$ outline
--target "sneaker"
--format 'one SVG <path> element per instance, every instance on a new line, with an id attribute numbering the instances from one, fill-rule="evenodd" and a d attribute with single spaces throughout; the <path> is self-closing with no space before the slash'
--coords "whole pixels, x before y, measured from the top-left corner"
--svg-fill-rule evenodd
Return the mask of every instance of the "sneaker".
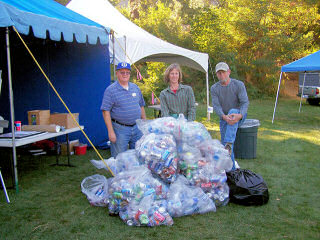
<path id="1" fill-rule="evenodd" d="M 232 153 L 232 144 L 230 143 L 226 143 L 225 148 L 228 152 L 229 154 L 230 157 Z"/>

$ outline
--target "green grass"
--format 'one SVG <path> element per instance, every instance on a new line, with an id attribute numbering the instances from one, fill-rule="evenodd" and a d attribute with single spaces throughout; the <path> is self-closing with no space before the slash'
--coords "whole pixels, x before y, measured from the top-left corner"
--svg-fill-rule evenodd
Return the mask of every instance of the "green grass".
<path id="1" fill-rule="evenodd" d="M 18 165 L 20 190 L 17 195 L 13 189 L 9 189 L 10 204 L 6 203 L 3 191 L 0 191 L 0 239 L 320 239 L 320 206 L 319 202 L 320 194 L 319 188 L 320 184 L 320 107 L 311 106 L 303 104 L 301 113 L 298 113 L 299 105 L 298 100 L 288 100 L 280 98 L 274 124 L 271 123 L 274 104 L 274 99 L 251 100 L 249 109 L 248 118 L 259 119 L 261 124 L 258 130 L 257 159 L 238 159 L 240 166 L 253 171 L 262 175 L 269 187 L 270 199 L 267 205 L 255 207 L 248 207 L 232 204 L 220 208 L 214 213 L 174 218 L 174 225 L 170 227 L 163 226 L 154 228 L 138 227 L 130 227 L 123 223 L 119 217 L 109 217 L 106 208 L 90 206 L 85 196 L 81 193 L 80 184 L 85 177 L 98 173 L 110 176 L 103 170 L 97 170 L 88 160 L 99 159 L 93 151 L 84 156 L 71 156 L 71 163 L 77 167 L 65 167 L 49 166 L 56 161 L 54 157 L 29 158 L 20 158 Z M 213 114 L 211 121 L 206 120 L 206 106 L 199 106 L 197 110 L 197 120 L 203 122 L 215 138 L 219 138 L 218 118 Z M 104 158 L 109 158 L 109 151 L 100 151 Z M 153 116 L 153 112 L 147 109 L 147 116 Z M 8 160 L 1 157 L 1 163 Z M 62 157 L 61 162 L 67 161 Z"/>

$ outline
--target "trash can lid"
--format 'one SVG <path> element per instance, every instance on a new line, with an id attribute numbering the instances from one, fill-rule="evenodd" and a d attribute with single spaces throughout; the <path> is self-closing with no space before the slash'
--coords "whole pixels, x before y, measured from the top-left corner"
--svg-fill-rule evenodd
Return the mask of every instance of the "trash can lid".
<path id="1" fill-rule="evenodd" d="M 260 126 L 260 124 L 259 120 L 255 119 L 245 119 L 245 120 L 241 126 L 239 127 L 242 128 L 248 128 L 253 127 Z"/>

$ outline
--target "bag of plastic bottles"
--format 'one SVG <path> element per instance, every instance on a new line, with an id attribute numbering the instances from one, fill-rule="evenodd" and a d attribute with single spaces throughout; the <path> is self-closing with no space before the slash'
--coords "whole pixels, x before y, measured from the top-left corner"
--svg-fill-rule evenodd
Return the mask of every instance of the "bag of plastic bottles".
<path id="1" fill-rule="evenodd" d="M 188 164 L 192 164 L 200 159 L 202 159 L 202 155 L 199 149 L 200 148 L 193 147 L 186 143 L 181 143 L 183 144 L 178 144 L 177 148 L 179 159 L 179 161 L 183 161 L 187 163 Z"/>
<path id="2" fill-rule="evenodd" d="M 159 134 L 149 133 L 151 134 L 143 135 L 142 137 L 136 144 L 136 152 L 138 156 L 140 163 L 146 164 L 153 174 L 168 183 L 174 182 L 176 178 L 177 172 L 178 159 L 175 140 L 173 136 L 169 134 Z"/>
<path id="3" fill-rule="evenodd" d="M 180 174 L 176 181 L 172 184 L 170 186 L 167 203 L 168 205 L 168 211 L 172 217 L 178 217 L 186 215 L 197 214 L 201 214 L 213 211 L 217 211 L 215 205 L 211 199 L 205 194 L 201 188 L 195 186 L 191 186 L 186 178 L 181 175 Z"/>
<path id="4" fill-rule="evenodd" d="M 134 201 L 130 202 L 127 208 L 120 211 L 119 216 L 127 225 L 132 226 L 148 226 L 150 227 L 162 225 L 173 225 L 173 219 L 169 214 L 166 209 L 166 200 L 155 200 L 153 194 L 156 194 L 151 192 L 151 194 L 143 197 L 140 202 Z"/>
<path id="5" fill-rule="evenodd" d="M 144 166 L 139 166 L 129 171 L 121 172 L 112 179 L 109 184 L 109 213 L 117 214 L 121 211 L 125 211 L 129 203 L 133 201 L 139 203 L 145 196 L 152 195 L 155 200 L 166 199 L 168 190 L 168 187 L 157 179 L 153 177 L 149 169 Z"/>
<path id="6" fill-rule="evenodd" d="M 231 158 L 228 152 L 224 147 L 219 140 L 215 139 L 211 139 L 203 142 L 199 145 L 199 149 L 204 157 L 205 157 L 207 162 L 211 162 L 216 171 L 223 170 L 228 171 L 232 169 L 233 163 Z"/>
<path id="7" fill-rule="evenodd" d="M 83 179 L 81 183 L 81 190 L 87 197 L 87 198 L 91 205 L 96 206 L 106 207 L 108 203 L 108 182 L 107 178 L 102 175 L 96 174 L 91 176 L 90 176 Z"/>
<path id="8" fill-rule="evenodd" d="M 136 155 L 136 153 L 134 149 L 132 149 L 118 154 L 116 158 L 111 157 L 111 158 L 104 160 L 114 174 L 116 175 L 121 172 L 130 170 L 137 166 L 141 165 L 140 164 Z M 102 160 L 90 160 L 91 163 L 98 169 L 104 169 L 108 170 L 108 169 Z"/>
<path id="9" fill-rule="evenodd" d="M 179 123 L 176 118 L 170 117 L 161 117 L 163 118 L 159 118 L 149 121 L 151 120 L 136 120 L 137 125 L 141 132 L 145 135 L 150 133 L 161 134 L 172 134 L 178 130 L 179 128 Z"/>
<path id="10" fill-rule="evenodd" d="M 207 130 L 204 126 L 204 125 L 198 122 L 183 122 L 185 123 L 179 125 L 180 127 L 179 131 L 175 131 L 174 135 L 178 143 L 179 142 L 186 143 L 190 145 L 190 146 L 197 147 L 203 142 L 207 140 L 211 139 L 211 136 Z M 182 121 L 184 120 L 179 120 Z"/>
<path id="11" fill-rule="evenodd" d="M 237 204 L 249 206 L 252 205 L 262 205 L 267 203 L 269 199 L 268 187 L 262 177 L 258 174 L 246 169 L 236 169 L 236 170 L 228 172 L 227 173 L 228 180 L 228 184 L 230 188 L 230 201 Z"/>

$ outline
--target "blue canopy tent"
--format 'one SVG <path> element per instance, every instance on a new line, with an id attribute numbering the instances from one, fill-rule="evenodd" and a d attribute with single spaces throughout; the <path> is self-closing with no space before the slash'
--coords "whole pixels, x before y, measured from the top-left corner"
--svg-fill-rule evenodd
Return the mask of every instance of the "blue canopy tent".
<path id="1" fill-rule="evenodd" d="M 305 77 L 307 72 L 311 72 L 320 71 L 320 51 L 318 51 L 314 53 L 297 60 L 281 67 L 281 72 L 278 87 L 276 98 L 273 115 L 272 124 L 274 120 L 277 104 L 280 88 L 282 76 L 283 71 L 284 72 L 304 72 L 304 79 L 302 89 L 302 94 L 301 94 L 299 111 L 300 113 L 301 108 L 301 104 L 303 95 L 303 91 L 305 82 Z"/>
<path id="2" fill-rule="evenodd" d="M 108 47 L 109 34 L 110 30 L 80 15 L 52 0 L 0 0 L 0 67 L 3 79 L 8 78 L 8 81 L 2 81 L 2 89 L 0 97 L 0 114 L 7 119 L 11 118 L 11 130 L 12 132 L 14 119 L 21 120 L 23 124 L 27 124 L 27 111 L 37 109 L 49 109 L 53 112 L 66 112 L 63 105 L 51 89 L 43 76 L 15 33 L 12 31 L 14 27 L 19 33 L 24 34 L 23 38 L 35 56 L 40 65 L 72 112 L 79 112 L 79 123 L 85 126 L 86 133 L 95 145 L 107 140 L 104 122 L 100 110 L 100 106 L 104 90 L 110 83 L 110 67 Z M 13 152 L 16 188 L 17 186 L 16 157 L 15 144 L 13 143 Z M 87 141 L 81 133 L 76 136 L 83 142 Z M 15 97 L 13 102 L 13 92 Z"/>

